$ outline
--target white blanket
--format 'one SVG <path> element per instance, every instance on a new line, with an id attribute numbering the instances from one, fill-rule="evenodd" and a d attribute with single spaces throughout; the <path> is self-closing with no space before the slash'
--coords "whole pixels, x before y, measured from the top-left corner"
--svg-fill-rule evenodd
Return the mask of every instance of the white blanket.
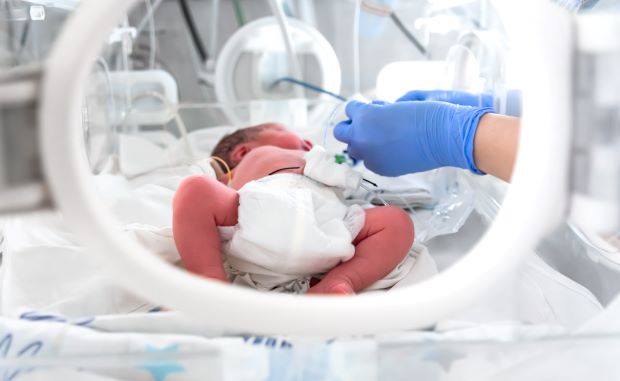
<path id="1" fill-rule="evenodd" d="M 79 243 L 79 238 L 71 233 L 59 214 L 45 214 L 7 221 L 4 233 L 4 256 L 0 279 L 1 311 L 4 316 L 18 316 L 23 310 L 51 312 L 71 316 L 86 316 L 145 312 L 157 306 L 137 298 L 114 284 L 105 274 L 100 258 L 85 251 Z M 148 179 L 138 178 L 130 182 L 119 176 L 96 176 L 96 182 L 101 190 L 102 200 L 119 219 L 119 234 L 125 234 L 135 238 L 154 253 L 171 263 L 177 262 L 179 258 L 171 232 L 172 210 L 171 205 L 175 190 L 183 178 L 192 174 L 214 175 L 207 160 L 192 164 L 161 170 L 148 175 Z M 438 271 L 427 251 L 422 250 L 419 263 L 405 280 L 407 284 L 420 281 L 433 275 Z"/>
<path id="2" fill-rule="evenodd" d="M 4 228 L 3 261 L 0 271 L 2 317 L 0 321 L 0 349 L 13 356 L 42 356 L 113 355 L 117 362 L 120 355 L 131 353 L 140 354 L 163 351 L 167 359 L 175 351 L 223 351 L 218 361 L 244 362 L 245 367 L 228 366 L 226 371 L 238 371 L 232 379 L 260 379 L 259 374 L 274 363 L 276 355 L 281 364 L 290 364 L 290 358 L 281 353 L 254 352 L 246 347 L 239 351 L 238 345 L 258 344 L 259 349 L 291 346 L 290 338 L 262 338 L 210 339 L 225 334 L 174 312 L 146 313 L 158 307 L 136 297 L 113 284 L 102 271 L 102 266 L 98 258 L 84 251 L 58 214 L 8 221 Z M 522 324 L 544 324 L 537 328 L 547 334 L 577 327 L 603 309 L 586 289 L 556 272 L 537 259 L 533 259 L 475 306 L 439 324 L 435 340 L 458 339 L 454 332 L 467 332 L 463 339 L 487 334 L 500 339 L 504 330 L 491 329 L 497 321 L 509 322 L 508 333 L 518 329 L 530 329 Z M 171 200 L 180 180 L 186 175 L 207 173 L 210 169 L 205 164 L 165 170 L 128 182 L 122 178 L 103 176 L 98 178 L 105 203 L 117 214 L 119 221 L 119 234 L 131 234 L 170 262 L 178 258 L 171 240 Z M 135 363 L 107 371 L 100 366 L 87 374 L 72 367 L 55 369 L 54 379 L 164 379 L 182 380 L 201 375 L 213 375 L 212 379 L 225 379 L 211 373 L 216 367 L 205 368 L 200 365 L 166 363 L 168 367 L 158 368 L 148 358 L 137 365 Z M 436 266 L 431 256 L 426 253 L 418 258 L 412 272 L 395 287 L 406 287 L 436 274 Z M 304 352 L 314 356 L 303 360 L 311 367 L 318 356 L 333 350 L 322 344 Z M 20 372 L 20 379 L 36 379 L 37 370 L 29 373 Z M 333 368 L 344 360 L 329 352 Z M 343 351 L 349 365 L 349 352 Z M 420 333 L 422 340 L 427 340 L 428 335 Z M 358 349 L 361 344 L 357 342 L 350 344 Z M 245 375 L 241 369 L 248 369 L 250 373 Z"/>
<path id="3" fill-rule="evenodd" d="M 496 374 L 514 367 L 537 354 L 529 350 L 494 350 L 492 342 L 498 343 L 516 339 L 533 340 L 566 333 L 557 327 L 516 325 L 512 323 L 460 326 L 445 332 L 415 331 L 369 338 L 349 338 L 337 341 L 284 337 L 244 336 L 212 338 L 209 332 L 197 322 L 174 312 L 98 317 L 90 319 L 67 319 L 58 315 L 26 314 L 20 320 L 0 318 L 0 349 L 5 380 L 127 380 L 162 381 L 213 380 L 243 381 L 291 379 L 292 374 L 303 380 L 341 380 L 409 379 L 412 371 L 443 380 L 471 379 Z"/>
<path id="4" fill-rule="evenodd" d="M 269 350 L 273 348 L 299 348 L 295 355 L 304 369 L 337 375 L 350 371 L 353 362 L 366 372 L 374 363 L 363 359 L 376 358 L 376 343 L 360 340 L 316 344 L 285 337 L 238 336 L 234 338 L 221 337 L 225 333 L 175 312 L 146 313 L 158 308 L 116 286 L 102 273 L 99 259 L 85 252 L 57 214 L 6 222 L 1 282 L 2 316 L 0 320 L 0 353 L 5 353 L 7 358 L 57 359 L 58 366 L 32 369 L 5 368 L 5 379 L 19 375 L 19 379 L 110 380 L 122 379 L 149 380 L 185 380 L 201 378 L 236 380 L 266 379 L 268 373 L 280 375 L 290 371 L 292 352 Z M 476 305 L 447 321 L 440 322 L 434 333 L 424 332 L 402 333 L 396 339 L 418 342 L 480 339 L 511 340 L 517 332 L 534 332 L 540 336 L 563 333 L 580 325 L 603 309 L 586 289 L 556 272 L 537 259 L 533 259 Z M 156 177 L 137 187 L 121 179 L 103 177 L 99 179 L 110 207 L 118 213 L 120 230 L 139 238 L 156 252 L 171 261 L 178 257 L 172 251 L 170 230 L 165 230 L 171 219 L 170 201 L 182 176 L 167 175 Z M 406 287 L 436 274 L 436 265 L 427 253 L 418 259 L 410 276 L 394 287 Z M 516 359 L 507 356 L 502 363 L 462 352 L 459 359 L 462 369 L 491 369 L 516 363 Z M 419 355 L 429 359 L 431 367 L 443 366 L 444 359 L 431 350 Z M 212 353 L 214 357 L 202 356 L 198 362 L 180 358 L 179 353 Z M 195 173 L 190 167 L 183 174 Z"/>
<path id="5" fill-rule="evenodd" d="M 23 310 L 52 312 L 74 317 L 149 311 L 157 306 L 135 297 L 112 283 L 104 274 L 98 257 L 86 253 L 58 215 L 9 221 L 6 225 L 0 293 L 3 316 L 17 317 Z M 603 309 L 588 290 L 553 270 L 542 261 L 534 257 L 524 267 L 515 270 L 515 274 L 474 306 L 454 317 L 459 320 L 483 323 L 500 320 L 524 321 L 530 323 L 556 324 L 573 329 Z M 171 213 L 170 203 L 176 186 L 182 177 L 163 176 L 159 181 L 133 188 L 115 178 L 100 179 L 113 202 L 108 201 L 119 217 L 121 230 L 137 238 L 155 253 L 172 263 L 178 259 L 170 229 Z M 397 287 L 401 287 L 421 281 L 435 274 L 437 270 L 433 258 L 424 252 L 409 275 Z"/>

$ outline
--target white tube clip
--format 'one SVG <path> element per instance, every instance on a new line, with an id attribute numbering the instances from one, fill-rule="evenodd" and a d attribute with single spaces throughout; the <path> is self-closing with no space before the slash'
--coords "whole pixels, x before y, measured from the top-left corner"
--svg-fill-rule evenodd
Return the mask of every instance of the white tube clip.
<path id="1" fill-rule="evenodd" d="M 316 145 L 305 156 L 306 164 L 304 170 L 304 175 L 324 184 L 331 186 L 349 189 L 358 189 L 362 180 L 362 174 L 350 168 L 346 165 L 336 163 L 333 155 L 329 154 L 323 147 Z"/>

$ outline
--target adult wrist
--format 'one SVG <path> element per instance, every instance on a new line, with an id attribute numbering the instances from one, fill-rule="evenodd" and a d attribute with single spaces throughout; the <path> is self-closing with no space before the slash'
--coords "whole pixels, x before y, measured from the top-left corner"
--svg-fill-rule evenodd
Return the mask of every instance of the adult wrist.
<path id="1" fill-rule="evenodd" d="M 474 148 L 475 136 L 481 119 L 485 114 L 494 112 L 493 108 L 489 107 L 484 107 L 482 108 L 470 108 L 470 110 L 462 111 L 462 117 L 459 121 L 461 129 L 460 135 L 462 143 L 462 154 L 463 160 L 459 167 L 466 169 L 475 174 L 482 175 L 486 174 L 485 172 L 481 171 L 475 163 L 474 154 Z"/>

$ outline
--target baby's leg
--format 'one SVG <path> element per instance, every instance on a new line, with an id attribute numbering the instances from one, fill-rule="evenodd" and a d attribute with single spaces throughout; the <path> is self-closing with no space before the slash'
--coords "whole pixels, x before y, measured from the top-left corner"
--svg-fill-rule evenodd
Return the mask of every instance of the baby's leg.
<path id="1" fill-rule="evenodd" d="M 217 226 L 231 226 L 237 224 L 239 199 L 237 192 L 227 187 L 216 180 L 210 178 L 198 176 L 192 176 L 183 181 L 176 192 L 173 203 L 173 232 L 175 243 L 186 269 L 199 275 L 224 281 L 228 281 L 221 260 L 221 242 Z"/>
<path id="2" fill-rule="evenodd" d="M 413 244 L 414 232 L 413 224 L 410 218 L 403 210 L 393 207 L 380 207 L 366 210 L 366 218 L 364 226 L 361 231 L 353 242 L 356 247 L 355 254 L 352 259 L 331 269 L 321 281 L 310 289 L 308 293 L 350 294 L 361 291 L 389 274 L 405 257 Z"/>

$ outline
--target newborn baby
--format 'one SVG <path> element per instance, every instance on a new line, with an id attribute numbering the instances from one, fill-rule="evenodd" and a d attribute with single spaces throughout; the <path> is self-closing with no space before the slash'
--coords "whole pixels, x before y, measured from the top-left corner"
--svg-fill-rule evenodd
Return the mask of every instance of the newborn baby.
<path id="1" fill-rule="evenodd" d="M 364 210 L 357 205 L 347 206 L 342 202 L 337 189 L 308 177 L 306 155 L 312 144 L 301 139 L 281 125 L 269 124 L 253 127 L 227 137 L 214 150 L 232 171 L 228 185 L 207 177 L 193 176 L 184 180 L 177 191 L 173 204 L 173 235 L 182 260 L 187 269 L 196 274 L 225 282 L 242 283 L 260 289 L 304 293 L 352 294 L 363 290 L 390 274 L 407 256 L 413 242 L 413 225 L 408 215 L 400 209 L 392 207 L 380 207 Z"/>

